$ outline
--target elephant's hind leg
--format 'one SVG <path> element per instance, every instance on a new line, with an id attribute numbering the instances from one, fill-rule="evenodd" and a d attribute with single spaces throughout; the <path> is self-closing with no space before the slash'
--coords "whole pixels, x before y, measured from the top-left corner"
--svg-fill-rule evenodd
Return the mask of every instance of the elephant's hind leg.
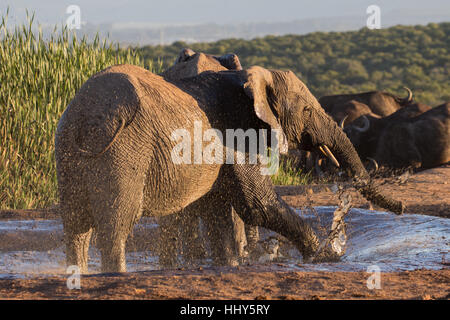
<path id="1" fill-rule="evenodd" d="M 80 215 L 80 211 L 76 212 L 69 208 L 62 208 L 63 212 L 64 239 L 66 247 L 66 258 L 67 266 L 77 265 L 80 269 L 81 273 L 88 273 L 88 253 L 90 241 L 92 233 L 92 222 L 87 213 L 82 210 Z"/>
<path id="2" fill-rule="evenodd" d="M 101 266 L 102 272 L 126 272 L 125 248 L 127 239 L 135 224 L 139 220 L 142 215 L 143 185 L 142 181 L 130 179 L 128 183 L 116 185 L 110 185 L 101 191 L 100 194 L 93 193 L 91 196 L 91 203 L 94 214 L 93 214 L 96 233 L 97 246 L 101 253 Z"/>

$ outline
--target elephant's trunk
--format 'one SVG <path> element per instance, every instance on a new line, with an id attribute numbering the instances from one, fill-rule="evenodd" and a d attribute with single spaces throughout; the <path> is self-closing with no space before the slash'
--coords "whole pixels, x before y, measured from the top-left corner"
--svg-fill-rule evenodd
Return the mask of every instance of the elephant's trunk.
<path id="1" fill-rule="evenodd" d="M 346 135 L 339 127 L 337 123 L 324 113 L 320 113 L 318 116 L 319 121 L 315 125 L 311 125 L 312 129 L 310 133 L 317 146 L 323 144 L 328 146 L 341 165 L 350 168 L 355 180 L 355 186 L 366 199 L 381 207 L 398 214 L 403 213 L 404 207 L 401 202 L 391 199 L 386 196 L 381 194 L 373 184 L 370 179 L 369 175 L 361 161 L 354 147 Z M 317 135 L 314 137 L 314 132 Z"/>

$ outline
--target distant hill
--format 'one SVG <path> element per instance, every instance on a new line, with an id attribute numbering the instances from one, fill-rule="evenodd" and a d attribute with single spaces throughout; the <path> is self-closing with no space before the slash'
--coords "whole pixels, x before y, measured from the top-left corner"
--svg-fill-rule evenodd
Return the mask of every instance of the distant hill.
<path id="1" fill-rule="evenodd" d="M 314 32 L 347 31 L 358 30 L 366 26 L 367 14 L 347 15 L 301 19 L 275 22 L 254 22 L 229 24 L 213 23 L 184 24 L 174 25 L 159 25 L 152 23 L 131 23 L 120 22 L 97 24 L 85 24 L 77 31 L 77 35 L 86 35 L 92 39 L 98 31 L 102 39 L 107 37 L 110 41 L 126 45 L 168 45 L 177 41 L 181 41 L 189 43 L 202 42 L 211 42 L 229 38 L 236 38 L 249 40 L 258 37 L 263 37 L 269 35 L 284 35 L 291 34 L 302 35 Z M 383 13 L 381 21 L 382 29 L 398 25 L 424 25 L 428 23 L 440 23 L 450 20 L 450 14 L 444 10 L 440 13 L 432 12 L 420 13 L 404 10 L 400 12 L 394 11 Z M 52 31 L 53 27 L 48 25 L 47 30 Z"/>
<path id="2" fill-rule="evenodd" d="M 308 86 L 317 97 L 328 94 L 348 93 L 380 89 L 403 95 L 402 86 L 406 86 L 412 89 L 416 100 L 433 106 L 444 101 L 450 101 L 450 22 L 436 24 L 432 23 L 425 26 L 397 26 L 385 29 L 371 30 L 364 28 L 358 31 L 344 32 L 318 32 L 302 35 L 268 36 L 251 40 L 230 39 L 207 43 L 195 43 L 177 42 L 167 46 L 145 46 L 137 49 L 138 53 L 146 59 L 161 59 L 164 68 L 172 64 L 179 51 L 186 46 L 196 51 L 218 54 L 233 52 L 238 54 L 243 66 L 259 65 L 269 68 L 293 70 Z"/>

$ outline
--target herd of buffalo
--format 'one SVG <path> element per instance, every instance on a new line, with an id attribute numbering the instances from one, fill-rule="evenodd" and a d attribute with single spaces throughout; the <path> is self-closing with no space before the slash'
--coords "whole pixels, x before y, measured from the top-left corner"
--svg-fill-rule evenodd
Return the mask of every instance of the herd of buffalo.
<path id="1" fill-rule="evenodd" d="M 404 88 L 409 92 L 406 98 L 400 98 L 388 92 L 376 91 L 354 94 L 323 96 L 318 100 L 324 109 L 343 129 L 353 144 L 361 158 L 370 160 L 378 169 L 378 164 L 388 168 L 429 168 L 441 165 L 450 161 L 450 102 L 445 103 L 433 108 L 427 105 L 414 101 L 411 90 Z"/>

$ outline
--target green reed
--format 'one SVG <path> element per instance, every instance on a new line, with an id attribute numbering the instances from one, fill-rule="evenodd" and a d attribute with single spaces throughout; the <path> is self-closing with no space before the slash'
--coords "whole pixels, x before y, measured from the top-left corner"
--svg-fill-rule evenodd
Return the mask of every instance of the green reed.
<path id="1" fill-rule="evenodd" d="M 65 28 L 55 29 L 45 40 L 41 29 L 34 31 L 34 16 L 28 19 L 28 24 L 14 27 L 13 29 L 7 27 L 7 15 L 1 18 L 0 31 L 0 209 L 11 208 L 29 208 L 46 207 L 57 202 L 57 191 L 54 152 L 54 137 L 57 123 L 62 113 L 79 88 L 90 76 L 107 67 L 116 64 L 128 63 L 141 66 L 153 71 L 160 72 L 161 64 L 154 64 L 150 61 L 144 61 L 131 49 L 123 49 L 116 45 L 101 41 L 98 36 L 89 43 L 85 37 L 80 39 L 73 33 Z"/>

